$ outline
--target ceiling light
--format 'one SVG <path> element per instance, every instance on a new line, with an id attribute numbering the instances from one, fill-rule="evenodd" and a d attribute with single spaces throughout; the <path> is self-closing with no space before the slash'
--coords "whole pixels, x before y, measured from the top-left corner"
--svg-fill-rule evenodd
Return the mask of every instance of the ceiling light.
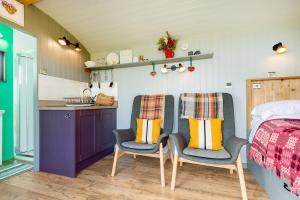
<path id="1" fill-rule="evenodd" d="M 281 54 L 284 53 L 288 51 L 288 49 L 284 46 L 283 45 L 280 41 L 279 43 L 274 45 L 273 48 L 273 52 L 274 50 L 277 54 Z"/>
<path id="2" fill-rule="evenodd" d="M 167 65 L 163 65 L 165 66 L 161 68 L 161 72 L 163 73 L 167 73 L 168 72 Z"/>
<path id="3" fill-rule="evenodd" d="M 75 47 L 74 50 L 79 51 L 81 51 L 80 45 L 77 41 L 77 43 L 72 43 L 64 36 L 65 37 L 61 37 L 58 39 L 58 43 L 63 46 L 69 46 L 71 45 Z"/>
<path id="4" fill-rule="evenodd" d="M 67 45 L 67 41 L 66 37 L 63 37 L 58 39 L 58 43 L 62 45 L 62 46 L 66 46 Z"/>
<path id="5" fill-rule="evenodd" d="M 81 49 L 78 42 L 77 44 L 76 42 L 75 47 L 76 52 L 77 51 L 81 51 Z"/>

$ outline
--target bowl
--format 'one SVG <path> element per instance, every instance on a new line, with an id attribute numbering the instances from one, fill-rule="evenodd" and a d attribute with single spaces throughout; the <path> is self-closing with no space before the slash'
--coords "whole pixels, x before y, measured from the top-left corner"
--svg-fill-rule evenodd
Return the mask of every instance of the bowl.
<path id="1" fill-rule="evenodd" d="M 96 66 L 96 62 L 92 61 L 87 61 L 86 60 L 85 65 L 87 68 L 91 68 Z"/>

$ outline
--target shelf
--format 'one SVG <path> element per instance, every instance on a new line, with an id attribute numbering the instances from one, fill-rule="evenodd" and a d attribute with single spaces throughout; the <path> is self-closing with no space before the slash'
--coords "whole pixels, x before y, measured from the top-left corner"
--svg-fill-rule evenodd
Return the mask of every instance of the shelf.
<path id="1" fill-rule="evenodd" d="M 211 54 L 203 54 L 199 55 L 183 57 L 167 59 L 157 60 L 150 61 L 144 62 L 130 63 L 113 65 L 109 66 L 99 66 L 87 68 L 85 69 L 96 70 L 105 70 L 123 68 L 127 68 L 145 66 L 155 64 L 157 65 L 162 64 L 172 63 L 189 61 L 191 57 L 193 61 L 197 60 L 208 59 L 213 58 L 214 53 L 209 53 Z"/>

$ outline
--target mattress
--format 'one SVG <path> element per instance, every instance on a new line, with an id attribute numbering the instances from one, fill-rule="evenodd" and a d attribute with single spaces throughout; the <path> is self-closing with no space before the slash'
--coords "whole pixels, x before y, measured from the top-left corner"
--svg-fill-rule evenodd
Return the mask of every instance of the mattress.
<path id="1" fill-rule="evenodd" d="M 268 195 L 271 200 L 299 200 L 300 198 L 300 197 L 295 195 L 288 191 L 283 187 L 284 183 L 283 181 L 282 181 L 272 172 L 271 171 L 261 167 L 251 160 L 248 159 L 248 168 L 261 186 L 265 191 Z M 287 187 L 290 188 L 290 186 Z"/>

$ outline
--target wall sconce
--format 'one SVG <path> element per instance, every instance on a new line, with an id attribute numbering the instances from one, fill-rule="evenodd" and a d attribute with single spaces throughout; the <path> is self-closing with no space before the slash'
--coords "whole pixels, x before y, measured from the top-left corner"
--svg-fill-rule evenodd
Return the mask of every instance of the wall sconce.
<path id="1" fill-rule="evenodd" d="M 0 31 L 0 39 L 4 38 L 3 37 L 3 35 Z"/>
<path id="2" fill-rule="evenodd" d="M 284 53 L 288 51 L 287 47 L 283 46 L 284 45 L 280 42 L 276 44 L 273 46 L 273 51 L 277 52 L 276 53 L 276 54 L 280 54 Z"/>
<path id="3" fill-rule="evenodd" d="M 79 51 L 81 51 L 80 44 L 78 42 L 74 44 L 75 43 L 71 43 L 65 36 L 63 37 L 62 37 L 58 39 L 58 43 L 63 46 L 70 46 L 70 45 L 74 46 L 74 50 Z"/>
<path id="4" fill-rule="evenodd" d="M 180 62 L 178 66 L 174 65 L 170 66 L 172 67 L 167 67 L 166 63 L 161 69 L 162 74 L 163 73 L 167 73 L 169 69 L 173 71 L 176 71 L 178 68 L 178 72 L 184 72 L 186 69 L 185 65 L 184 67 Z"/>

